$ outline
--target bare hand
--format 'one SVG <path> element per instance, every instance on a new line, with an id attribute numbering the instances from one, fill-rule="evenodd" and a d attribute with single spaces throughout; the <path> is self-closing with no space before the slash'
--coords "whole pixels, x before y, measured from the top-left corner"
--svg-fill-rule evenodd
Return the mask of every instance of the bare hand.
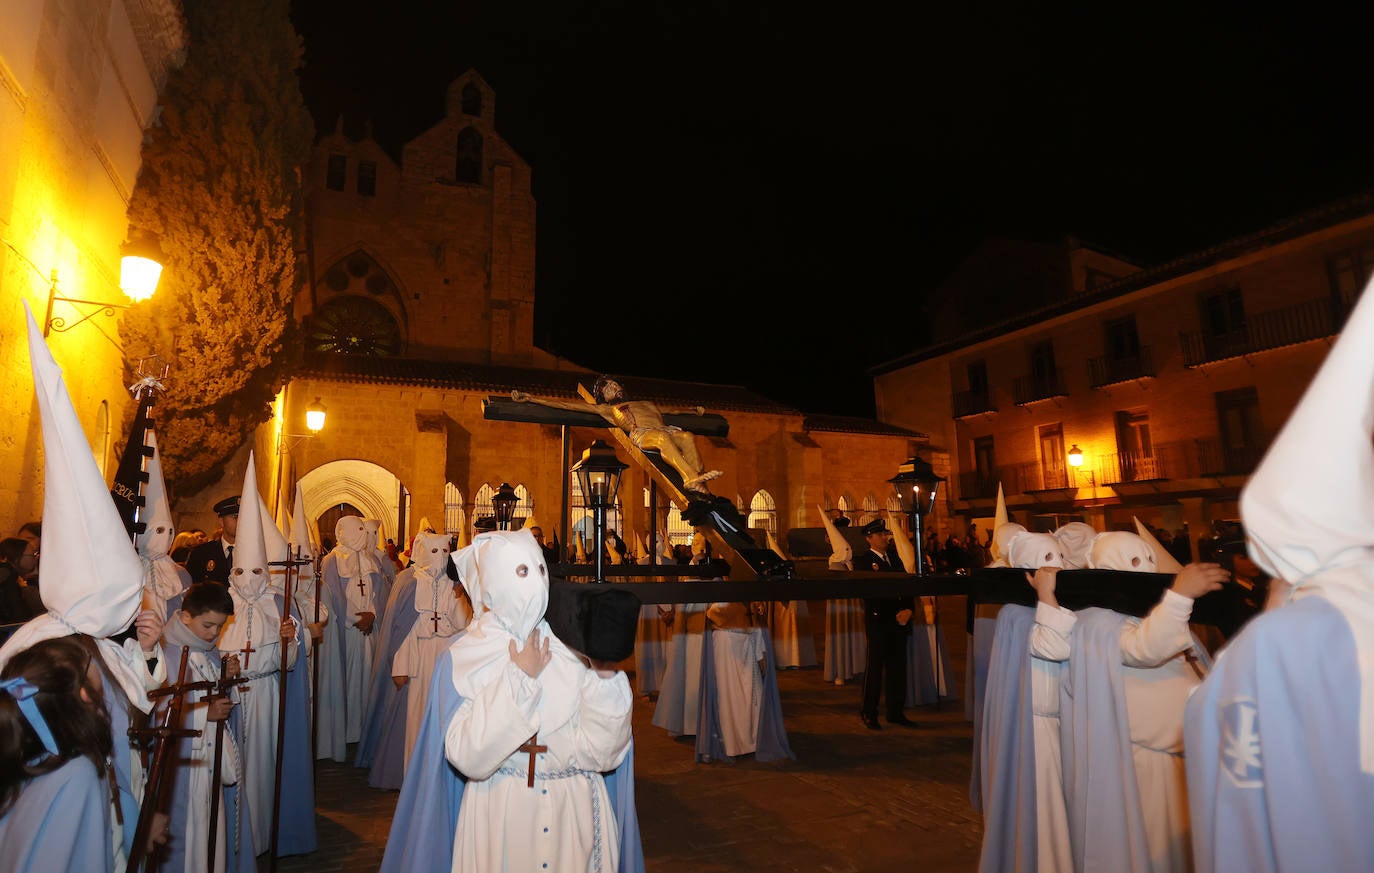
<path id="1" fill-rule="evenodd" d="M 675 611 L 672 607 L 666 610 L 659 608 L 659 618 L 665 625 L 670 627 L 673 625 L 675 618 Z"/>
<path id="2" fill-rule="evenodd" d="M 169 839 L 169 825 L 170 819 L 168 813 L 154 812 L 151 824 L 148 831 L 148 837 L 145 849 L 146 854 L 153 854 L 159 846 L 166 844 Z"/>
<path id="3" fill-rule="evenodd" d="M 912 609 L 901 609 L 896 614 L 897 623 L 901 626 L 906 626 L 914 614 Z"/>
<path id="4" fill-rule="evenodd" d="M 224 663 L 225 663 L 225 672 L 226 678 L 237 678 L 241 673 L 241 667 L 239 657 L 237 654 L 226 656 Z"/>
<path id="5" fill-rule="evenodd" d="M 316 643 L 322 642 L 322 638 L 324 622 L 312 622 L 307 624 L 311 638 Z"/>
<path id="6" fill-rule="evenodd" d="M 283 647 L 296 638 L 296 625 L 294 619 L 286 618 L 281 623 L 279 629 L 279 634 Z"/>
<path id="7" fill-rule="evenodd" d="M 524 672 L 532 678 L 537 678 L 545 667 L 551 662 L 551 656 L 548 638 L 543 639 L 541 648 L 538 630 L 534 629 L 530 634 L 523 649 L 517 651 L 515 641 L 510 641 L 509 650 L 512 661 Z"/>
<path id="8" fill-rule="evenodd" d="M 516 402 L 526 402 L 530 399 L 530 395 L 528 393 L 513 389 L 510 395 L 512 400 Z"/>
<path id="9" fill-rule="evenodd" d="M 1057 599 L 1055 595 L 1057 580 L 1057 575 L 1059 568 L 1051 567 L 1041 567 L 1032 575 L 1029 571 L 1025 574 L 1028 582 L 1037 592 L 1039 600 L 1051 606 L 1058 606 Z"/>
<path id="10" fill-rule="evenodd" d="M 1222 583 L 1230 577 L 1230 573 L 1217 563 L 1189 563 L 1177 575 L 1171 590 L 1190 599 L 1196 599 L 1212 591 L 1220 590 Z"/>
<path id="11" fill-rule="evenodd" d="M 369 635 L 372 631 L 375 620 L 375 612 L 358 612 L 354 614 L 360 618 L 354 625 L 365 635 Z"/>
<path id="12" fill-rule="evenodd" d="M 213 698 L 208 704 L 207 720 L 211 722 L 221 722 L 228 718 L 235 704 L 233 700 L 226 696 Z"/>
<path id="13" fill-rule="evenodd" d="M 695 414 L 702 417 L 705 413 L 704 407 L 700 406 L 695 406 Z"/>
<path id="14" fill-rule="evenodd" d="M 409 676 L 392 676 L 393 682 L 396 688 L 403 688 L 409 683 Z"/>
<path id="15" fill-rule="evenodd" d="M 164 624 L 164 618 L 154 611 L 145 609 L 141 611 L 135 621 L 135 625 L 140 646 L 145 653 L 153 650 L 161 636 Z"/>

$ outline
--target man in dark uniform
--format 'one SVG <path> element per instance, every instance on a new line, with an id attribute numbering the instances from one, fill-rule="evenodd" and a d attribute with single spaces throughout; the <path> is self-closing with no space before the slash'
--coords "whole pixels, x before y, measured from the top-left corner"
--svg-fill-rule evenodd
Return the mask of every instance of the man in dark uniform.
<path id="1" fill-rule="evenodd" d="M 214 581 L 224 585 L 228 584 L 229 571 L 232 565 L 240 505 L 240 495 L 233 495 L 215 503 L 214 509 L 219 518 L 222 531 L 220 538 L 210 540 L 193 548 L 188 556 L 185 566 L 193 582 Z"/>
<path id="2" fill-rule="evenodd" d="M 904 715 L 906 691 L 907 643 L 911 631 L 910 622 L 914 612 L 914 602 L 912 597 L 864 597 L 867 644 L 861 716 L 864 725 L 871 730 L 881 730 L 877 717 L 880 692 L 886 699 L 888 723 L 910 727 L 916 725 Z M 891 557 L 888 549 L 893 537 L 882 519 L 875 519 L 862 528 L 869 546 L 869 551 L 854 557 L 854 570 L 905 572 Z"/>

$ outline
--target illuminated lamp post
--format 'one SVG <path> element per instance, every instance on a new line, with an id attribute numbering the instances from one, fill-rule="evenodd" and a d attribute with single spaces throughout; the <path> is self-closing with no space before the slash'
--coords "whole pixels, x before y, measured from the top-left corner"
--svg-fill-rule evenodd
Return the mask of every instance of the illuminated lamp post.
<path id="1" fill-rule="evenodd" d="M 596 439 L 570 471 L 577 477 L 584 499 L 588 501 L 593 511 L 595 547 L 595 582 L 604 584 L 604 546 L 607 509 L 615 505 L 621 476 L 627 465 L 621 462 L 612 447 L 603 440 Z"/>
<path id="2" fill-rule="evenodd" d="M 509 530 L 515 507 L 519 499 L 510 483 L 502 483 L 492 500 L 498 530 Z"/>
<path id="3" fill-rule="evenodd" d="M 946 480 L 937 475 L 929 463 L 918 457 L 912 457 L 901 465 L 897 474 L 889 480 L 904 512 L 911 518 L 916 549 L 916 576 L 925 575 L 923 518 L 932 511 L 940 483 Z"/>

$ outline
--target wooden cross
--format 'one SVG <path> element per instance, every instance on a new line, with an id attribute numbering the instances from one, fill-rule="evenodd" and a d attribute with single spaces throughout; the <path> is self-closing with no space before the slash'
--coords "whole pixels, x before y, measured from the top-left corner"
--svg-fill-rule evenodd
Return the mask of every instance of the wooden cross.
<path id="1" fill-rule="evenodd" d="M 362 577 L 359 577 L 357 582 L 360 592 L 360 597 L 366 598 L 366 590 L 365 583 Z"/>
<path id="2" fill-rule="evenodd" d="M 249 659 L 251 652 L 258 650 L 251 646 L 251 639 L 246 641 L 246 647 L 237 651 L 244 652 L 243 665 L 243 669 L 247 672 L 249 664 Z"/>
<path id="3" fill-rule="evenodd" d="M 431 620 L 434 628 L 434 633 L 437 635 L 438 628 L 440 620 L 439 614 L 437 612 L 433 612 Z"/>
<path id="4" fill-rule="evenodd" d="M 529 753 L 529 758 L 527 787 L 534 788 L 534 779 L 536 759 L 536 754 L 548 751 L 548 747 L 537 743 L 537 733 L 527 741 L 516 749 L 517 751 Z"/>

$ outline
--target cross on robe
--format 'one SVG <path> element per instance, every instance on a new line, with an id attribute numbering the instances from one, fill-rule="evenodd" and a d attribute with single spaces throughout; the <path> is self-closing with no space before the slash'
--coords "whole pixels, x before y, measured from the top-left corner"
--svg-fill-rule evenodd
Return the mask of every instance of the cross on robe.
<path id="1" fill-rule="evenodd" d="M 363 578 L 359 577 L 357 582 L 360 592 L 360 597 L 366 598 L 366 591 L 365 582 Z"/>
<path id="2" fill-rule="evenodd" d="M 536 760 L 536 754 L 548 751 L 548 747 L 537 743 L 537 733 L 527 741 L 516 749 L 518 751 L 527 752 L 529 756 L 527 787 L 534 788 L 534 779 Z"/>
<path id="3" fill-rule="evenodd" d="M 252 648 L 251 639 L 246 641 L 246 645 L 243 649 L 237 650 L 243 653 L 243 668 L 246 672 L 248 670 L 250 654 L 258 649 Z"/>
<path id="4" fill-rule="evenodd" d="M 435 611 L 432 615 L 431 620 L 433 624 L 434 629 L 434 633 L 437 635 L 438 628 L 440 620 L 440 615 Z"/>

